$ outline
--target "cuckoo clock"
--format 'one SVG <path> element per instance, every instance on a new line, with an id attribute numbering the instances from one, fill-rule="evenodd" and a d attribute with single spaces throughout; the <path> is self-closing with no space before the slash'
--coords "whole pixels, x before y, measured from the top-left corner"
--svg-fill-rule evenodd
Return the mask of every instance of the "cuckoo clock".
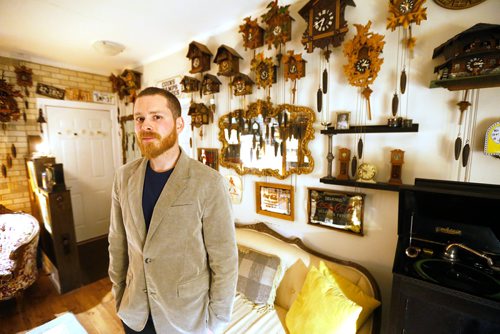
<path id="1" fill-rule="evenodd" d="M 481 76 L 497 74 L 497 77 L 500 69 L 500 25 L 479 23 L 453 37 L 433 50 L 433 59 L 439 56 L 444 56 L 446 62 L 434 68 L 434 72 L 438 74 L 438 80 L 441 80 L 464 77 Z M 477 87 L 473 83 L 470 88 L 500 86 L 500 78 L 495 80 L 490 80 L 489 85 L 485 85 L 479 82 Z"/>
<path id="2" fill-rule="evenodd" d="M 209 95 L 214 94 L 219 92 L 220 90 L 221 81 L 214 75 L 210 74 L 205 74 L 203 77 L 201 85 L 202 85 L 202 91 L 203 95 Z"/>
<path id="3" fill-rule="evenodd" d="M 284 76 L 286 80 L 290 79 L 291 80 L 296 80 L 301 78 L 305 76 L 306 60 L 303 59 L 301 54 L 294 54 L 294 50 L 290 50 L 283 58 L 284 70 Z"/>
<path id="4" fill-rule="evenodd" d="M 22 94 L 18 90 L 14 90 L 13 85 L 7 83 L 2 74 L 2 78 L 0 80 L 0 122 L 5 130 L 5 123 L 9 122 L 12 120 L 18 120 L 20 116 L 20 111 L 17 104 L 16 97 L 22 97 Z"/>
<path id="5" fill-rule="evenodd" d="M 245 51 L 248 49 L 246 48 L 255 49 L 264 45 L 264 29 L 257 24 L 257 19 L 251 21 L 251 17 L 247 17 L 244 24 L 239 27 L 240 28 L 239 32 L 243 34 L 243 46 L 245 47 Z"/>
<path id="6" fill-rule="evenodd" d="M 337 48 L 343 41 L 348 29 L 347 23 L 344 17 L 345 9 L 347 5 L 351 6 L 355 6 L 354 0 L 310 0 L 306 5 L 299 10 L 299 14 L 303 17 L 307 24 L 307 27 L 303 34 L 302 43 L 305 47 L 308 53 L 312 53 L 315 48 L 327 49 L 329 45 Z"/>
<path id="7" fill-rule="evenodd" d="M 284 6 L 278 6 L 278 0 L 273 0 L 267 7 L 269 11 L 261 16 L 262 20 L 267 26 L 264 35 L 264 42 L 268 45 L 268 49 L 271 49 L 273 45 L 277 48 L 281 45 L 291 40 L 292 33 L 291 29 L 293 18 L 291 17 L 288 9 L 290 5 Z"/>
<path id="8" fill-rule="evenodd" d="M 202 103 L 196 103 L 192 102 L 188 110 L 188 114 L 191 118 L 191 127 L 199 128 L 203 125 L 210 124 L 213 120 L 213 113 L 211 109 Z"/>
<path id="9" fill-rule="evenodd" d="M 421 21 L 427 19 L 426 8 L 422 6 L 426 0 L 389 0 L 389 16 L 387 20 L 387 29 L 395 30 L 398 26 L 402 26 L 404 30 L 404 37 L 406 46 L 411 52 L 414 48 L 416 39 L 412 35 L 411 24 L 416 23 L 414 24 L 420 25 Z"/>
<path id="10" fill-rule="evenodd" d="M 138 91 L 141 87 L 141 73 L 133 70 L 125 69 L 120 75 L 116 76 L 113 73 L 109 78 L 112 84 L 112 93 L 118 93 L 119 99 L 123 99 L 129 96 L 130 102 L 134 102 Z"/>
<path id="11" fill-rule="evenodd" d="M 204 45 L 195 41 L 194 41 L 189 44 L 189 48 L 186 57 L 191 60 L 191 68 L 190 73 L 192 74 L 205 72 L 210 70 L 210 62 L 213 55 L 208 48 Z"/>
<path id="12" fill-rule="evenodd" d="M 254 83 L 248 75 L 241 73 L 237 73 L 233 78 L 231 85 L 233 88 L 233 92 L 235 96 L 241 96 L 248 95 L 252 94 L 252 87 Z"/>
<path id="13" fill-rule="evenodd" d="M 369 98 L 372 91 L 368 86 L 373 83 L 377 76 L 384 58 L 379 57 L 382 52 L 385 43 L 383 40 L 384 36 L 373 32 L 369 32 L 371 20 L 365 26 L 356 24 L 357 33 L 352 40 L 346 42 L 344 46 L 344 54 L 348 60 L 348 64 L 344 66 L 344 71 L 351 85 L 362 88 L 362 95 L 367 101 L 367 115 L 369 120 L 371 120 L 371 112 Z"/>
<path id="14" fill-rule="evenodd" d="M 200 90 L 200 81 L 195 78 L 187 76 L 184 76 L 180 82 L 182 89 L 181 89 L 183 93 L 191 93 L 196 92 Z"/>
<path id="15" fill-rule="evenodd" d="M 255 74 L 255 82 L 259 88 L 270 88 L 273 84 L 277 82 L 276 77 L 276 68 L 273 62 L 272 58 L 265 58 L 263 53 L 259 53 L 251 62 L 251 66 L 252 70 Z"/>
<path id="16" fill-rule="evenodd" d="M 33 74 L 32 69 L 28 68 L 27 67 L 23 65 L 24 66 L 15 66 L 15 71 L 17 80 L 17 84 L 25 89 L 25 95 L 27 96 L 29 95 L 28 88 L 33 86 L 33 83 L 32 78 Z"/>
<path id="17" fill-rule="evenodd" d="M 218 49 L 216 55 L 214 59 L 214 63 L 218 64 L 219 67 L 217 75 L 227 76 L 230 77 L 238 73 L 239 73 L 239 59 L 243 59 L 234 49 L 225 45 L 221 45 Z"/>

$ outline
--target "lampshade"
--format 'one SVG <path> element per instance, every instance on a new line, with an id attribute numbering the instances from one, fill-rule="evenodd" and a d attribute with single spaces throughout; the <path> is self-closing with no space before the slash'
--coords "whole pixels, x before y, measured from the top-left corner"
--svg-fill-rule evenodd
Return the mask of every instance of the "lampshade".
<path id="1" fill-rule="evenodd" d="M 109 56 L 114 56 L 122 52 L 125 48 L 125 46 L 121 44 L 115 42 L 102 40 L 100 40 L 93 43 L 93 45 L 94 49 L 100 53 Z"/>

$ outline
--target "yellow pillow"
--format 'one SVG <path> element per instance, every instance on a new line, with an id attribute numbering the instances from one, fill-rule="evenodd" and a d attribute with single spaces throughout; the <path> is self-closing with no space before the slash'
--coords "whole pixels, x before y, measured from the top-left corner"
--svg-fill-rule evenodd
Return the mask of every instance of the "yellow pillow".
<path id="1" fill-rule="evenodd" d="M 354 302 L 362 307 L 362 310 L 357 321 L 357 331 L 364 324 L 367 319 L 376 308 L 380 306 L 381 302 L 377 300 L 366 294 L 356 285 L 347 279 L 331 271 L 326 265 L 323 261 L 320 261 L 319 267 L 319 271 L 326 277 L 330 280 L 336 282 L 342 291 L 345 296 Z"/>
<path id="2" fill-rule="evenodd" d="M 362 309 L 361 307 L 344 296 L 338 285 L 321 274 L 317 268 L 312 267 L 308 273 L 301 291 L 292 305 L 286 316 L 285 321 L 290 334 L 352 334 L 356 333 L 356 322 Z"/>

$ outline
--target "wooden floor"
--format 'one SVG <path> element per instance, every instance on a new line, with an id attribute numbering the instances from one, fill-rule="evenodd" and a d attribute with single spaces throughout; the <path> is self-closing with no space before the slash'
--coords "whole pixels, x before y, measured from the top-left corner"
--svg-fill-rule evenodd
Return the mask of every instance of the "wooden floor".
<path id="1" fill-rule="evenodd" d="M 17 300 L 13 299 L 8 301 L 0 302 L 0 334 L 24 333 L 29 330 L 45 323 L 66 312 L 72 312 L 89 334 L 95 334 L 124 333 L 121 323 L 115 312 L 114 300 L 111 293 L 111 283 L 107 277 L 62 295 L 58 294 L 46 273 L 41 272 L 37 281 L 29 288 L 25 292 L 23 296 Z"/>

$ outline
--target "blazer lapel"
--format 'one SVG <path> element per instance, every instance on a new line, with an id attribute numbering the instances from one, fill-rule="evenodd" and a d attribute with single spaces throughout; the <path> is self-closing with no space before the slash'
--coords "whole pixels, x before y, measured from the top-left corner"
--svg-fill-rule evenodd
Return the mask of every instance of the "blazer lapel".
<path id="1" fill-rule="evenodd" d="M 146 245 L 152 237 L 156 230 L 162 222 L 169 214 L 169 208 L 173 205 L 175 201 L 187 187 L 187 182 L 189 178 L 189 158 L 182 149 L 179 158 L 174 169 L 156 203 L 146 238 Z"/>
<path id="2" fill-rule="evenodd" d="M 146 236 L 146 230 L 142 204 L 143 189 L 145 174 L 147 163 L 147 159 L 143 159 L 142 163 L 139 166 L 130 176 L 128 183 L 128 189 L 129 193 L 128 196 L 129 206 L 132 216 L 132 220 L 137 230 L 137 231 L 141 245 L 144 245 L 145 240 Z"/>

